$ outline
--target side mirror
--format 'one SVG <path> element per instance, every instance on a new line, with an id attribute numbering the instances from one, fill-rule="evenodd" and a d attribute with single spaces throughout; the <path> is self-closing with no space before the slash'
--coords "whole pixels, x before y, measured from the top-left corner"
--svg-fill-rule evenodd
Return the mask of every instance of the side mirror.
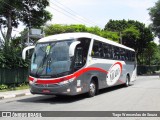
<path id="1" fill-rule="evenodd" d="M 22 52 L 22 59 L 25 60 L 26 58 L 26 51 L 30 50 L 31 49 L 35 48 L 35 46 L 27 46 L 29 47 L 24 48 Z"/>
<path id="2" fill-rule="evenodd" d="M 78 44 L 80 44 L 80 41 L 76 41 L 72 43 L 71 44 L 69 48 L 69 56 L 72 57 L 74 56 L 75 49 Z"/>

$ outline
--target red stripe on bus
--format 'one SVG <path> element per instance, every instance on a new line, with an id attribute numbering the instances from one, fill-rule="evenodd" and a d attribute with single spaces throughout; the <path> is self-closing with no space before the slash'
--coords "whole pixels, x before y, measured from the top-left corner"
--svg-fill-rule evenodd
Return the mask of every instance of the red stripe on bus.
<path id="1" fill-rule="evenodd" d="M 53 84 L 58 83 L 64 81 L 66 81 L 75 77 L 75 80 L 77 78 L 84 73 L 90 71 L 97 71 L 102 72 L 107 74 L 108 72 L 100 68 L 90 67 L 88 68 L 84 68 L 76 72 L 71 75 L 66 76 L 64 77 L 52 79 L 39 79 L 38 77 L 36 83 L 39 84 Z M 34 81 L 35 78 L 36 80 L 36 78 L 29 76 L 29 81 Z"/>

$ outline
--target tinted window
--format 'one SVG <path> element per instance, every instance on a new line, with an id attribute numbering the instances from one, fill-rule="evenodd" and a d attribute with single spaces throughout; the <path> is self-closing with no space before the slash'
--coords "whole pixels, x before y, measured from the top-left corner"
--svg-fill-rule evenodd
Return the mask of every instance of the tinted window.
<path id="1" fill-rule="evenodd" d="M 103 58 L 104 55 L 103 50 L 103 44 L 100 42 L 95 40 L 93 45 L 92 52 L 92 56 L 95 58 Z"/>
<path id="2" fill-rule="evenodd" d="M 122 48 L 112 45 L 98 41 L 95 40 L 93 46 L 92 53 L 92 57 L 96 58 L 111 59 L 115 60 L 130 61 L 135 61 L 135 53 L 133 51 L 127 50 L 123 48 Z"/>

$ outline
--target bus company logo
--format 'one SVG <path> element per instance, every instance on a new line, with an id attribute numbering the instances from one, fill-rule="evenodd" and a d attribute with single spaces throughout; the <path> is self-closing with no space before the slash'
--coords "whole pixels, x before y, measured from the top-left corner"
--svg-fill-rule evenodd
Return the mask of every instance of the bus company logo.
<path id="1" fill-rule="evenodd" d="M 112 66 L 111 67 L 108 72 L 108 73 L 106 81 L 107 79 L 107 85 L 111 86 L 115 84 L 118 80 L 120 77 L 122 70 L 122 64 L 119 62 L 116 63 Z"/>

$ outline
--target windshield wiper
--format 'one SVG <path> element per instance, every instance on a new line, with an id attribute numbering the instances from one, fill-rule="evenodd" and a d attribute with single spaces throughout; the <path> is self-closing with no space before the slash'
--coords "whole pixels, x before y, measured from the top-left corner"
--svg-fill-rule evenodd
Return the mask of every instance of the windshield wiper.
<path id="1" fill-rule="evenodd" d="M 36 77 L 39 71 L 41 67 L 42 68 L 43 68 L 42 72 L 48 65 L 48 61 L 45 60 L 47 60 L 50 55 L 50 50 L 48 54 L 46 51 L 44 51 L 40 46 L 40 50 L 42 50 L 45 54 L 39 67 L 36 72 Z M 51 48 L 50 49 L 55 46 L 57 42 L 55 44 L 51 45 Z M 47 64 L 45 68 L 44 66 L 45 61 L 46 62 L 47 62 Z M 47 74 L 47 71 L 46 72 Z"/>

